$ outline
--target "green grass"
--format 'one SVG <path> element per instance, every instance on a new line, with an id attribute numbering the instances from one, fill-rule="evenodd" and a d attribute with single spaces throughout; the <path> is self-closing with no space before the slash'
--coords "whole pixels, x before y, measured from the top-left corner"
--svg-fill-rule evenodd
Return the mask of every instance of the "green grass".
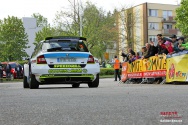
<path id="1" fill-rule="evenodd" d="M 6 81 L 6 78 L 3 78 L 3 83 L 10 82 L 22 82 L 24 80 L 22 79 L 15 79 L 10 81 Z M 0 80 L 0 82 L 1 82 L 1 81 Z"/>
<path id="2" fill-rule="evenodd" d="M 114 75 L 100 75 L 100 78 L 114 78 Z"/>

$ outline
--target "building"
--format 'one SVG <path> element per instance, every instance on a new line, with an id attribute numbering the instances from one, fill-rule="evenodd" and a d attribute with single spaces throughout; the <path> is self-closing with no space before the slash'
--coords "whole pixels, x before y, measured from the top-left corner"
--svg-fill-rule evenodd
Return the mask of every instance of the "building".
<path id="1" fill-rule="evenodd" d="M 35 41 L 36 33 L 42 29 L 42 27 L 37 27 L 37 22 L 36 18 L 28 17 L 24 17 L 22 18 L 24 29 L 25 27 L 25 32 L 27 33 L 29 42 L 28 45 L 29 46 L 31 47 L 29 48 L 28 48 L 25 50 L 30 57 L 34 49 L 35 45 L 33 44 Z"/>
<path id="2" fill-rule="evenodd" d="M 132 48 L 137 52 L 141 50 L 141 47 L 145 45 L 145 43 L 152 41 L 156 43 L 157 45 L 157 39 L 156 35 L 158 34 L 162 34 L 163 36 L 168 37 L 173 34 L 177 35 L 178 37 L 182 35 L 180 31 L 175 27 L 176 22 L 175 19 L 176 14 L 175 10 L 180 6 L 178 5 L 159 4 L 157 3 L 145 3 L 141 4 L 119 12 L 118 21 L 119 32 L 120 36 L 119 37 L 119 57 L 122 61 L 121 52 L 122 48 L 124 50 L 130 47 Z"/>

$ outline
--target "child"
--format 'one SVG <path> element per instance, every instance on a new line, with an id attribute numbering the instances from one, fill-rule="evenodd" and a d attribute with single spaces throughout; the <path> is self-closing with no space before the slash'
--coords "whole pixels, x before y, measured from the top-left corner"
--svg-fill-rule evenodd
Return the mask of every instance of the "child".
<path id="1" fill-rule="evenodd" d="M 164 43 L 168 51 L 168 55 L 169 53 L 170 55 L 174 53 L 174 50 L 172 46 L 172 43 L 168 41 L 167 41 Z"/>

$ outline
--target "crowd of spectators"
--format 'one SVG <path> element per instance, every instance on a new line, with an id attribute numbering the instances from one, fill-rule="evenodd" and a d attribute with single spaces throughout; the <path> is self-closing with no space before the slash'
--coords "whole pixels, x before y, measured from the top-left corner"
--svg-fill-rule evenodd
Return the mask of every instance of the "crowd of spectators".
<path id="1" fill-rule="evenodd" d="M 162 55 L 163 54 L 167 55 L 167 57 L 171 56 L 173 54 L 184 50 L 188 50 L 188 43 L 185 43 L 184 38 L 185 37 L 181 37 L 177 39 L 177 36 L 173 34 L 173 35 L 168 38 L 167 37 L 163 37 L 162 34 L 157 34 L 157 39 L 158 41 L 156 46 L 153 41 L 149 41 L 151 42 L 145 44 L 145 46 L 143 46 L 141 50 L 141 54 L 138 52 L 134 52 L 133 49 L 130 48 L 129 47 L 127 55 L 123 50 L 122 53 L 123 61 L 131 63 L 137 59 L 146 59 L 152 56 Z"/>

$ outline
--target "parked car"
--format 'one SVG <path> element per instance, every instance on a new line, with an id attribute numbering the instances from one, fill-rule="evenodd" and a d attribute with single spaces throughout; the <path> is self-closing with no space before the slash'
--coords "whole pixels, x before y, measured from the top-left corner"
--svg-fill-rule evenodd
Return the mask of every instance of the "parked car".
<path id="1" fill-rule="evenodd" d="M 11 66 L 11 72 L 10 79 L 12 80 L 17 78 L 17 73 L 15 69 L 16 67 L 16 62 L 9 62 L 9 63 Z M 7 64 L 7 62 L 1 62 L 3 69 L 3 77 L 6 78 L 6 75 L 5 68 Z M 22 78 L 23 76 L 23 66 L 19 64 L 22 68 L 21 73 Z"/>

